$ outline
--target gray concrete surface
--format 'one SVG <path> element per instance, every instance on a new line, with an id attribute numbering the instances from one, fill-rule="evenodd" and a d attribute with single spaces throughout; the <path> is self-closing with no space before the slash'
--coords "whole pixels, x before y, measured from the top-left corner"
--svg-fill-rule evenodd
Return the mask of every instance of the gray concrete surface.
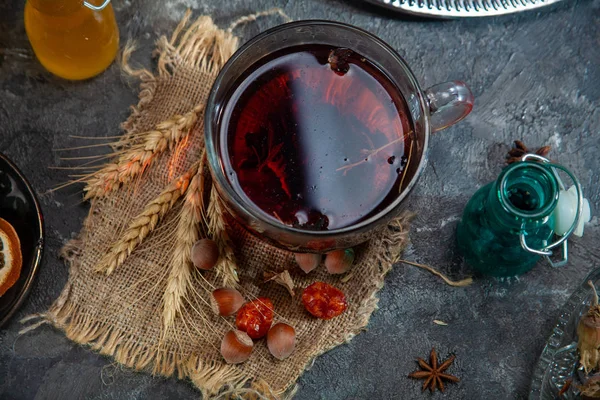
<path id="1" fill-rule="evenodd" d="M 459 78 L 469 83 L 477 99 L 473 114 L 462 123 L 433 137 L 430 164 L 411 200 L 417 214 L 406 258 L 434 265 L 456 277 L 469 273 L 454 250 L 454 230 L 461 211 L 472 192 L 497 176 L 510 142 L 518 137 L 532 146 L 553 145 L 553 157 L 575 171 L 581 180 L 595 215 L 600 211 L 600 131 L 600 2 L 567 0 L 555 8 L 495 19 L 439 21 L 409 19 L 354 2 L 335 0 L 278 1 L 274 0 L 114 0 L 123 41 L 132 36 L 141 39 L 137 61 L 148 65 L 153 41 L 160 34 L 170 32 L 188 6 L 198 14 L 211 14 L 223 27 L 239 16 L 280 5 L 292 19 L 317 18 L 339 20 L 367 29 L 387 41 L 407 60 L 424 86 Z M 516 280 L 479 279 L 468 289 L 451 288 L 424 271 L 398 264 L 389 275 L 381 293 L 380 310 L 374 313 L 368 330 L 349 343 L 321 356 L 299 381 L 298 400 L 450 398 L 454 399 L 510 399 L 526 397 L 533 368 L 556 319 L 558 309 L 589 271 L 600 265 L 598 218 L 594 218 L 583 238 L 573 241 L 570 265 L 556 271 L 543 264 Z M 119 123 L 128 116 L 127 106 L 136 101 L 135 84 L 123 79 L 115 65 L 94 80 L 78 83 L 63 82 L 43 71 L 33 56 L 24 33 L 22 19 L 23 1 L 0 1 L 0 150 L 19 164 L 41 196 L 48 232 L 45 260 L 28 300 L 10 323 L 0 331 L 0 399 L 169 399 L 200 398 L 190 383 L 138 374 L 115 365 L 112 361 L 66 340 L 60 332 L 44 326 L 19 338 L 20 317 L 45 310 L 59 294 L 67 278 L 67 268 L 57 257 L 60 247 L 79 230 L 86 211 L 77 187 L 50 194 L 40 194 L 68 178 L 66 172 L 48 169 L 52 165 L 63 165 L 53 150 L 78 144 L 70 135 L 105 136 L 119 134 Z M 433 345 L 445 356 L 454 352 L 458 359 L 450 371 L 463 379 L 459 384 L 450 386 L 445 394 L 420 394 L 420 384 L 405 377 L 416 368 L 415 356 L 426 356 Z M 238 30 L 245 40 L 280 21 L 274 16 Z M 448 327 L 433 324 L 434 318 L 448 322 Z"/>

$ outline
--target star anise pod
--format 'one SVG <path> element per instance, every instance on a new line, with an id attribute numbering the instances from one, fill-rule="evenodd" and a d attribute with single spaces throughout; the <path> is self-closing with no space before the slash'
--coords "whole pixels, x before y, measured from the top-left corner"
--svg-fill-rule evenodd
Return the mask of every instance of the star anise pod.
<path id="1" fill-rule="evenodd" d="M 328 57 L 328 62 L 330 65 L 331 69 L 339 75 L 343 75 L 349 71 L 350 66 L 348 61 L 354 52 L 347 48 L 336 48 L 338 49 L 331 50 Z"/>
<path id="2" fill-rule="evenodd" d="M 513 146 L 506 156 L 506 160 L 507 164 L 509 164 L 520 161 L 525 154 L 533 153 L 541 156 L 546 157 L 551 150 L 551 146 L 544 146 L 536 150 L 529 150 L 521 140 L 515 140 Z"/>
<path id="3" fill-rule="evenodd" d="M 438 366 L 438 357 L 433 347 L 430 354 L 430 361 L 428 365 L 422 358 L 417 358 L 417 361 L 421 369 L 420 371 L 415 371 L 407 376 L 414 379 L 423 379 L 424 381 L 422 388 L 423 392 L 428 388 L 432 393 L 437 388 L 443 393 L 445 389 L 443 379 L 455 383 L 459 382 L 459 378 L 443 372 L 453 363 L 455 356 L 453 355 Z"/>

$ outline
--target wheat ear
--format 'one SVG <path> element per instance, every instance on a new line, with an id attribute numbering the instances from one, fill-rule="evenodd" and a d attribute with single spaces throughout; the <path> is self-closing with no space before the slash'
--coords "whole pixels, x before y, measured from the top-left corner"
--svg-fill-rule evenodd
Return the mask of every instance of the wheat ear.
<path id="1" fill-rule="evenodd" d="M 163 298 L 163 320 L 164 332 L 168 331 L 173 324 L 177 315 L 181 315 L 182 303 L 188 293 L 192 280 L 191 248 L 199 238 L 199 230 L 202 219 L 204 176 L 204 153 L 203 151 L 198 171 L 191 181 L 186 194 L 176 232 L 176 245 L 172 256 L 170 273 L 167 279 L 167 284 Z"/>
<path id="2" fill-rule="evenodd" d="M 104 196 L 132 180 L 147 169 L 158 156 L 166 150 L 171 148 L 188 135 L 204 109 L 204 105 L 198 105 L 184 115 L 177 115 L 158 124 L 154 130 L 137 134 L 133 137 L 143 140 L 125 151 L 114 163 L 109 163 L 99 170 L 90 175 L 86 182 L 85 193 L 84 197 L 86 200 Z"/>
<path id="3" fill-rule="evenodd" d="M 210 196 L 210 202 L 207 209 L 208 225 L 208 233 L 217 244 L 220 256 L 219 261 L 216 267 L 216 271 L 217 277 L 222 277 L 224 287 L 234 287 L 239 281 L 236 269 L 236 262 L 235 257 L 230 239 L 226 231 L 225 210 L 218 195 L 213 183 Z"/>
<path id="4" fill-rule="evenodd" d="M 184 195 L 188 188 L 191 179 L 197 172 L 199 163 L 195 163 L 188 171 L 171 184 L 156 198 L 149 202 L 141 213 L 133 219 L 120 239 L 112 245 L 108 253 L 101 260 L 96 267 L 96 272 L 102 272 L 109 276 L 117 267 L 123 264 L 126 259 L 134 250 L 156 227 L 159 222 L 171 209 L 178 199 Z"/>

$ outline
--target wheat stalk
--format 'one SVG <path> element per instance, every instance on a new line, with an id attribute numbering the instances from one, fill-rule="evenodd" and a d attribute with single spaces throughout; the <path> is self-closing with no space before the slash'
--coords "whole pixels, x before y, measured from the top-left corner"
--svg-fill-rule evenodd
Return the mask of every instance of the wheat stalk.
<path id="1" fill-rule="evenodd" d="M 190 183 L 182 209 L 176 232 L 176 245 L 172 256 L 170 273 L 167 279 L 167 284 L 163 298 L 163 318 L 164 334 L 168 331 L 173 324 L 177 315 L 181 315 L 182 303 L 188 293 L 192 280 L 191 248 L 199 238 L 199 226 L 202 220 L 204 178 L 204 152 L 203 152 L 198 170 Z"/>
<path id="2" fill-rule="evenodd" d="M 84 190 L 86 200 L 104 196 L 130 181 L 135 177 L 144 172 L 160 154 L 172 147 L 187 136 L 198 119 L 205 105 L 198 105 L 184 115 L 177 115 L 158 124 L 155 130 L 133 135 L 137 138 L 144 138 L 141 142 L 134 145 L 128 149 L 113 163 L 108 164 L 99 170 L 91 174 L 87 180 L 87 184 Z"/>
<path id="3" fill-rule="evenodd" d="M 126 259 L 143 240 L 155 229 L 159 222 L 171 209 L 178 199 L 184 195 L 188 188 L 191 179 L 197 172 L 199 163 L 195 163 L 188 171 L 171 184 L 156 198 L 149 202 L 141 213 L 133 219 L 121 238 L 112 245 L 107 255 L 103 257 L 96 267 L 96 272 L 102 272 L 109 276 L 117 267 L 123 264 Z"/>
<path id="4" fill-rule="evenodd" d="M 236 262 L 235 257 L 230 239 L 226 231 L 225 210 L 218 196 L 214 183 L 210 195 L 210 202 L 207 209 L 208 223 L 208 235 L 212 237 L 217 244 L 220 256 L 219 261 L 216 267 L 216 271 L 217 277 L 222 277 L 224 287 L 234 287 L 239 281 L 236 269 Z"/>

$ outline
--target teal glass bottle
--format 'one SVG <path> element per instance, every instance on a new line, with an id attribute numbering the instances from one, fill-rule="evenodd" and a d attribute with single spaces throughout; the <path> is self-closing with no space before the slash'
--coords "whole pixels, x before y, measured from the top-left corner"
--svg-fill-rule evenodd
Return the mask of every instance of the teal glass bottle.
<path id="1" fill-rule="evenodd" d="M 457 228 L 457 245 L 467 264 L 481 274 L 502 277 L 520 275 L 533 268 L 541 256 L 523 248 L 520 236 L 524 235 L 527 245 L 534 249 L 544 249 L 553 235 L 553 211 L 558 203 L 559 185 L 551 169 L 538 162 L 523 161 L 511 164 L 502 171 L 497 180 L 486 185 L 476 192 L 466 206 Z"/>

